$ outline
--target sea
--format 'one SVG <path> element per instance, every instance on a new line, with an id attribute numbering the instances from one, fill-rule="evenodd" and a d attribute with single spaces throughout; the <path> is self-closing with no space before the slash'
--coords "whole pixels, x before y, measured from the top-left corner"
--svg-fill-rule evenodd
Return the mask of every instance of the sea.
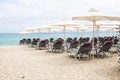
<path id="1" fill-rule="evenodd" d="M 24 38 L 32 38 L 30 39 L 36 38 L 40 38 L 42 40 L 50 38 L 49 37 L 49 33 L 45 32 L 47 33 L 32 33 L 26 34 L 12 33 L 0 33 L 0 46 L 4 46 L 15 45 L 19 45 L 19 41 Z M 66 38 L 69 37 L 73 38 L 76 37 L 80 38 L 81 37 L 88 37 L 92 38 L 93 34 L 93 32 L 88 31 L 90 32 L 86 32 L 82 33 L 84 32 L 79 32 L 79 34 L 75 32 L 66 32 Z M 103 32 L 99 32 L 99 36 L 103 36 L 101 37 L 108 36 L 117 36 L 117 34 L 115 31 L 114 33 L 109 31 L 101 31 Z M 64 40 L 64 34 L 61 32 L 54 32 L 50 34 L 50 37 L 55 39 L 59 38 L 63 38 Z M 95 32 L 95 36 L 98 36 L 96 34 Z"/>

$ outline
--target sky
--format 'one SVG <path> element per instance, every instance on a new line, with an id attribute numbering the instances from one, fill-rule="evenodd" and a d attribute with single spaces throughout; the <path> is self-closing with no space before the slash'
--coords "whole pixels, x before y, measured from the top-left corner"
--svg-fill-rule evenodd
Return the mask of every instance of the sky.
<path id="1" fill-rule="evenodd" d="M 120 16 L 120 0 L 0 0 L 0 33 L 18 33 L 22 31 L 24 29 L 28 27 L 35 27 L 44 25 L 49 24 L 53 24 L 53 23 L 58 21 L 64 18 L 72 19 L 72 17 L 81 15 L 82 14 L 85 12 L 87 12 L 90 8 L 94 8 L 99 10 L 100 12 L 111 15 L 116 16 Z"/>

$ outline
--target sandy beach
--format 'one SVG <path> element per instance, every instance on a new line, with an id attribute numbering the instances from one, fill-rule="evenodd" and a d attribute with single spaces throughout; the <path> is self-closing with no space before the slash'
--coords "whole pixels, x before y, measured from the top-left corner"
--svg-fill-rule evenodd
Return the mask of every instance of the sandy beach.
<path id="1" fill-rule="evenodd" d="M 36 50 L 33 48 L 32 48 L 25 46 L 1 46 L 0 49 L 0 80 L 120 80 L 120 65 L 117 61 L 117 54 L 113 54 L 112 57 L 102 58 L 95 59 L 97 58 L 95 58 L 90 60 L 88 59 L 80 60 L 80 61 L 73 59 L 75 58 L 70 58 L 66 52 L 62 53 L 51 53 L 47 52 L 44 50 Z"/>

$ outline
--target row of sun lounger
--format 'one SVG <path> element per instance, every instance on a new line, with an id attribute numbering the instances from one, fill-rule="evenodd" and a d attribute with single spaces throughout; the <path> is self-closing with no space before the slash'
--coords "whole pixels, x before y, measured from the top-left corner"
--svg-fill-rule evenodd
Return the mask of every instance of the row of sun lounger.
<path id="1" fill-rule="evenodd" d="M 106 53 L 110 53 L 110 50 L 112 46 L 116 46 L 119 40 L 118 38 L 113 36 L 114 37 L 102 37 L 94 38 L 94 50 L 93 47 L 93 39 L 91 39 L 91 42 L 89 37 L 83 38 L 82 37 L 78 39 L 77 38 L 71 39 L 73 38 L 67 38 L 65 42 L 63 39 L 59 38 L 55 40 L 52 37 L 49 41 L 48 39 L 42 40 L 38 39 L 40 38 L 35 39 L 35 37 L 33 40 L 29 39 L 24 39 L 20 40 L 20 44 L 22 45 L 25 44 L 23 45 L 28 45 L 32 47 L 36 47 L 36 49 L 44 49 L 50 52 L 56 53 L 54 52 L 60 52 L 67 51 L 67 54 L 68 52 L 70 56 L 74 56 L 76 58 L 74 59 L 79 58 L 83 58 L 84 55 L 88 55 L 88 56 L 90 59 L 92 55 L 93 56 L 100 57 L 98 56 L 102 54 L 103 57 L 107 56 L 106 55 Z M 93 53 L 94 51 L 94 55 Z"/>

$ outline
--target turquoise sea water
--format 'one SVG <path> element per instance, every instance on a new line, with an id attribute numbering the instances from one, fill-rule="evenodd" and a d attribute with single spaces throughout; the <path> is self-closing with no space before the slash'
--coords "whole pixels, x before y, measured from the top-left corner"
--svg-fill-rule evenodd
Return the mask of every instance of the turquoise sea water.
<path id="1" fill-rule="evenodd" d="M 12 33 L 0 33 L 0 46 L 13 45 L 19 45 L 19 41 L 24 38 L 32 38 L 30 39 L 34 38 L 47 39 L 49 38 L 49 34 L 47 33 L 40 33 L 42 34 L 37 33 L 31 34 L 33 33 L 28 34 L 24 34 Z M 56 33 L 51 33 L 51 37 L 55 39 L 58 38 L 64 38 L 64 34 L 60 32 L 59 33 L 55 32 Z M 117 34 L 115 33 L 113 34 L 112 32 L 108 31 L 106 32 L 99 32 L 99 36 L 112 36 Z M 77 37 L 77 33 L 75 32 L 67 32 L 66 34 L 66 38 L 69 37 L 73 37 L 71 38 Z M 83 37 L 92 37 L 92 32 L 84 32 L 83 35 Z M 78 35 L 80 38 L 82 35 L 82 34 L 80 31 Z"/>

